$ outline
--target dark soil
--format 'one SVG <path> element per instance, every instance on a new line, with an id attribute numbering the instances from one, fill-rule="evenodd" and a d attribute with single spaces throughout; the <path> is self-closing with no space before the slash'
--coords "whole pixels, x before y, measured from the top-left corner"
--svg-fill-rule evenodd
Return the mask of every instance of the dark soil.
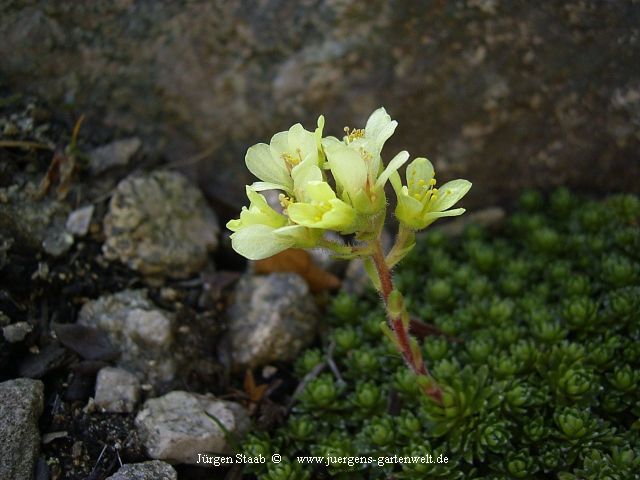
<path id="1" fill-rule="evenodd" d="M 97 371 L 110 363 L 104 360 L 99 339 L 79 337 L 71 349 L 61 343 L 54 333 L 54 324 L 74 324 L 83 302 L 128 288 L 146 288 L 155 305 L 175 313 L 181 324 L 193 326 L 192 333 L 178 333 L 178 342 L 208 353 L 208 358 L 202 359 L 211 367 L 206 371 L 183 372 L 175 384 L 167 385 L 166 390 L 176 389 L 213 394 L 223 397 L 243 401 L 242 379 L 234 379 L 219 366 L 214 345 L 205 345 L 197 333 L 199 325 L 223 325 L 223 314 L 233 285 L 245 263 L 223 250 L 211 262 L 219 266 L 187 280 L 155 282 L 152 286 L 133 271 L 119 264 L 107 262 L 102 256 L 102 219 L 106 211 L 110 189 L 130 171 L 111 171 L 97 179 L 89 177 L 80 158 L 75 169 L 70 190 L 64 200 L 73 208 L 90 202 L 96 207 L 88 236 L 76 240 L 69 251 L 56 258 L 18 238 L 0 260 L 0 310 L 14 323 L 26 320 L 33 330 L 21 341 L 10 345 L 0 334 L 0 382 L 21 376 L 43 380 L 45 387 L 45 408 L 40 420 L 40 429 L 43 439 L 36 479 L 101 480 L 114 473 L 121 464 L 149 460 L 134 427 L 135 414 L 100 413 L 91 403 Z M 71 115 L 56 116 L 35 100 L 1 92 L 3 101 L 0 117 L 6 118 L 29 110 L 36 127 L 46 125 L 44 139 L 33 139 L 33 130 L 15 133 L 9 140 L 36 142 L 50 141 L 61 151 L 69 144 L 74 123 Z M 27 182 L 38 185 L 49 168 L 55 152 L 44 149 L 7 147 L 0 144 L 0 189 Z M 213 478 L 211 469 L 178 467 L 181 479 Z M 131 163 L 137 168 L 149 168 L 162 163 L 162 159 L 150 159 L 142 155 Z M 82 130 L 78 139 L 78 150 L 86 152 L 97 145 Z M 0 230 L 0 248 L 3 239 L 15 237 L 14 232 Z M 288 378 L 281 385 L 292 391 L 292 380 Z M 55 180 L 47 196 L 56 196 Z M 258 408 L 254 413 L 259 417 L 262 411 Z M 83 359 L 76 351 L 86 352 Z M 219 470 L 220 479 L 227 473 Z M 0 141 L 8 139 L 0 133 Z"/>

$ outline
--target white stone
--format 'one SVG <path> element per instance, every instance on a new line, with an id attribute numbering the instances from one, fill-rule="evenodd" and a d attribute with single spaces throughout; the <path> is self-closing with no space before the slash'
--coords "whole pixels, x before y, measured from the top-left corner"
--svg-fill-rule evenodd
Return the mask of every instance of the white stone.
<path id="1" fill-rule="evenodd" d="M 160 310 L 152 310 L 134 309 L 128 312 L 125 322 L 125 328 L 129 335 L 136 340 L 137 343 L 142 343 L 157 347 L 162 347 L 168 345 L 172 342 L 172 322 Z"/>
<path id="2" fill-rule="evenodd" d="M 139 463 L 123 465 L 115 474 L 107 478 L 107 480 L 177 480 L 178 478 L 177 473 L 171 465 L 157 460 Z"/>
<path id="3" fill-rule="evenodd" d="M 78 236 L 82 236 L 86 235 L 89 229 L 94 210 L 94 205 L 88 205 L 71 212 L 68 217 L 66 223 L 66 230 L 72 234 Z"/>
<path id="4" fill-rule="evenodd" d="M 216 418 L 232 436 L 238 437 L 245 433 L 250 426 L 247 411 L 237 403 L 217 399 L 210 395 L 203 395 L 180 391 L 173 391 L 161 397 L 147 400 L 135 420 L 137 429 L 150 457 L 175 463 L 197 464 L 199 454 L 218 454 L 231 453 L 226 434 L 212 417 Z"/>
<path id="5" fill-rule="evenodd" d="M 7 342 L 12 343 L 16 343 L 21 341 L 32 331 L 32 327 L 28 322 L 23 321 L 8 325 L 2 328 L 3 335 Z"/>
<path id="6" fill-rule="evenodd" d="M 111 367 L 105 367 L 100 370 L 97 376 L 95 396 L 95 404 L 101 409 L 107 412 L 121 413 L 134 411 L 136 405 L 140 399 L 140 383 L 137 377 L 133 374 L 123 369 Z"/>

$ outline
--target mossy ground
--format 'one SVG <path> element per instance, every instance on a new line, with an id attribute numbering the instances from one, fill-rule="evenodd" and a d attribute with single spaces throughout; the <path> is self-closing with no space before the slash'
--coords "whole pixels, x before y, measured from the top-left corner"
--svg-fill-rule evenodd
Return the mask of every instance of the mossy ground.
<path id="1" fill-rule="evenodd" d="M 459 238 L 451 239 L 438 232 L 428 234 L 395 272 L 397 285 L 406 295 L 412 313 L 423 322 L 437 326 L 445 334 L 423 338 L 426 363 L 444 391 L 444 406 L 438 406 L 420 394 L 415 380 L 378 328 L 385 315 L 374 291 L 361 300 L 343 295 L 336 297 L 330 312 L 331 332 L 323 348 L 307 349 L 295 366 L 300 378 L 325 366 L 323 371 L 307 382 L 285 425 L 275 432 L 252 434 L 243 445 L 245 453 L 283 456 L 282 464 L 267 463 L 252 470 L 261 479 L 341 478 L 454 479 L 635 479 L 640 471 L 640 200 L 632 195 L 616 195 L 600 201 L 578 199 L 562 188 L 546 198 L 532 191 L 523 195 L 518 209 L 496 235 L 473 225 Z M 295 461 L 298 455 L 372 457 L 374 464 L 303 465 Z M 379 467 L 378 457 L 427 455 L 448 457 L 448 463 L 389 463 Z"/>

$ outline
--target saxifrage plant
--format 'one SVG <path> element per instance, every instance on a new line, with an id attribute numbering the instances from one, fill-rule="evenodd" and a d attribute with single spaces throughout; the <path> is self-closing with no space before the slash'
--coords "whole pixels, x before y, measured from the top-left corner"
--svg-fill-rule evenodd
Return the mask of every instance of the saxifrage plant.
<path id="1" fill-rule="evenodd" d="M 381 324 L 382 331 L 389 337 L 409 367 L 416 375 L 424 393 L 438 403 L 442 403 L 442 392 L 425 366 L 419 344 L 409 333 L 409 316 L 402 294 L 394 285 L 391 269 L 407 255 L 415 245 L 415 232 L 426 228 L 439 218 L 460 215 L 466 210 L 462 208 L 450 209 L 470 190 L 471 182 L 460 179 L 448 182 L 438 189 L 432 164 L 425 158 L 416 158 L 406 167 L 406 185 L 397 170 L 409 160 L 409 153 L 405 151 L 399 153 L 385 166 L 382 160 L 382 148 L 398 125 L 383 108 L 378 108 L 369 118 L 364 129 L 345 129 L 343 140 L 333 137 L 323 137 L 324 117 L 320 116 L 314 132 L 305 130 L 301 124 L 294 125 L 287 131 L 274 134 L 269 145 L 260 143 L 249 148 L 245 158 L 248 169 L 261 180 L 245 188 L 251 205 L 242 209 L 239 219 L 229 221 L 226 226 L 234 232 L 231 236 L 233 248 L 242 255 L 253 260 L 263 259 L 292 247 L 302 248 L 325 247 L 341 258 L 362 258 L 371 280 L 383 299 L 388 321 Z M 385 185 L 390 180 L 397 198 L 395 215 L 400 225 L 394 246 L 385 254 L 382 247 L 381 236 L 387 211 Z M 272 208 L 259 192 L 278 189 L 281 213 Z M 344 245 L 328 239 L 325 233 L 353 234 L 353 244 Z"/>

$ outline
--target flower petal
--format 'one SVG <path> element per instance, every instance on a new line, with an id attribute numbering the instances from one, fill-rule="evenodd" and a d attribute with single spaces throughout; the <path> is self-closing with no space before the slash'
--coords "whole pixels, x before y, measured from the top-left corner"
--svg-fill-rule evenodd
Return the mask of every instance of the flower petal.
<path id="1" fill-rule="evenodd" d="M 411 162 L 407 167 L 406 175 L 409 192 L 412 195 L 416 193 L 422 193 L 423 189 L 419 182 L 422 179 L 427 187 L 429 183 L 434 176 L 434 168 L 430 161 L 423 157 L 418 157 Z"/>
<path id="2" fill-rule="evenodd" d="M 398 121 L 392 121 L 383 106 L 372 113 L 367 122 L 365 128 L 365 135 L 372 150 L 372 153 L 379 155 L 386 141 L 394 132 L 398 124 Z"/>
<path id="3" fill-rule="evenodd" d="M 292 247 L 295 243 L 294 239 L 290 237 L 285 237 L 274 234 L 275 229 L 265 225 L 252 225 L 238 231 L 231 235 L 232 245 L 233 249 L 241 255 L 251 260 L 258 260 L 266 258 Z"/>
<path id="4" fill-rule="evenodd" d="M 307 191 L 310 199 L 317 202 L 329 201 L 335 199 L 336 199 L 336 195 L 332 188 L 327 182 L 319 181 L 312 181 L 307 184 Z"/>
<path id="5" fill-rule="evenodd" d="M 438 189 L 438 196 L 430 206 L 430 211 L 443 211 L 451 207 L 457 202 L 468 192 L 472 185 L 469 181 L 462 179 L 458 179 L 446 183 Z"/>
<path id="6" fill-rule="evenodd" d="M 294 193 L 297 201 L 308 201 L 307 185 L 311 182 L 322 181 L 322 172 L 314 159 L 309 158 L 293 168 L 291 173 L 294 185 Z"/>
<path id="7" fill-rule="evenodd" d="M 376 187 L 379 188 L 384 186 L 392 173 L 396 172 L 409 158 L 409 153 L 406 151 L 402 151 L 395 156 L 389 163 L 383 172 L 379 176 L 376 182 Z"/>
<path id="8" fill-rule="evenodd" d="M 289 131 L 279 132 L 273 135 L 270 141 L 269 147 L 273 156 L 279 158 L 284 154 L 290 152 L 289 141 Z"/>
<path id="9" fill-rule="evenodd" d="M 323 230 L 309 228 L 299 225 L 288 225 L 274 230 L 274 234 L 278 237 L 280 237 L 289 241 L 293 242 L 292 247 L 305 248 L 313 247 L 317 246 L 317 241 L 323 236 Z"/>
<path id="10" fill-rule="evenodd" d="M 367 179 L 367 166 L 360 153 L 348 147 L 333 137 L 323 139 L 323 145 L 331 171 L 339 187 L 345 190 L 351 196 L 355 194 L 364 187 Z"/>
<path id="11" fill-rule="evenodd" d="M 294 222 L 300 225 L 312 228 L 325 229 L 329 229 L 343 231 L 349 230 L 352 225 L 355 218 L 355 210 L 344 202 L 336 198 L 327 202 L 329 207 L 321 205 L 306 203 L 296 203 L 289 205 L 288 210 L 289 218 Z"/>
<path id="12" fill-rule="evenodd" d="M 457 216 L 461 215 L 465 212 L 465 208 L 458 208 L 456 209 L 443 211 L 441 212 L 429 212 L 422 217 L 422 221 L 424 225 L 420 228 L 424 228 L 429 225 L 435 221 L 439 218 Z"/>
<path id="13" fill-rule="evenodd" d="M 316 141 L 316 145 L 319 152 L 322 153 L 322 136 L 325 123 L 325 119 L 323 115 L 319 115 L 317 122 L 317 127 L 314 132 L 315 139 Z"/>
<path id="14" fill-rule="evenodd" d="M 390 174 L 389 179 L 389 180 L 392 185 L 397 197 L 400 197 L 402 194 L 402 183 L 401 178 L 398 172 L 396 171 L 395 171 Z"/>
<path id="15" fill-rule="evenodd" d="M 245 162 L 250 172 L 263 181 L 281 185 L 287 190 L 291 190 L 293 186 L 289 173 L 284 161 L 279 157 L 274 157 L 269 146 L 263 143 L 260 143 L 249 148 L 245 157 Z"/>
<path id="16" fill-rule="evenodd" d="M 286 190 L 284 186 L 283 185 L 267 182 L 254 182 L 249 186 L 252 190 L 257 192 L 269 190 Z"/>
<path id="17" fill-rule="evenodd" d="M 317 165 L 318 152 L 315 134 L 304 129 L 302 125 L 298 123 L 290 128 L 288 134 L 288 138 L 289 152 L 295 157 L 299 149 L 301 156 L 301 161 L 313 159 Z"/>
<path id="18" fill-rule="evenodd" d="M 395 214 L 399 221 L 412 229 L 419 229 L 424 228 L 422 225 L 422 219 L 421 212 L 423 208 L 423 203 L 411 196 L 404 194 L 398 195 L 397 201 L 397 205 L 395 210 Z"/>

